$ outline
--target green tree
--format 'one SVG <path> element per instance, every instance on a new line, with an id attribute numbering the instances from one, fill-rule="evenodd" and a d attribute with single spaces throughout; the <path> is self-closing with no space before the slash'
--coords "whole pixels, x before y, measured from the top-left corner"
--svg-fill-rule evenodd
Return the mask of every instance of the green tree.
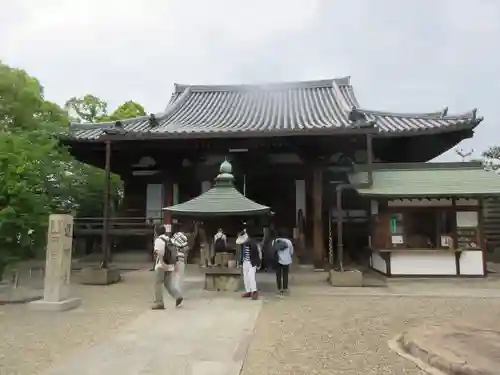
<path id="1" fill-rule="evenodd" d="M 486 169 L 491 170 L 498 170 L 500 167 L 500 147 L 498 146 L 493 146 L 488 149 L 482 153 L 482 155 L 484 159 L 482 161 Z"/>
<path id="2" fill-rule="evenodd" d="M 143 106 L 133 101 L 128 101 L 117 107 L 117 108 L 111 115 L 104 118 L 105 121 L 115 121 L 125 119 L 133 118 L 146 115 L 145 110 Z"/>
<path id="3" fill-rule="evenodd" d="M 37 129 L 41 126 L 51 124 L 65 125 L 68 121 L 67 113 L 57 105 L 44 99 L 43 88 L 37 79 L 30 76 L 23 70 L 12 68 L 0 61 L 0 125 L 2 130 L 10 130 L 19 129 L 30 130 Z"/>
<path id="4" fill-rule="evenodd" d="M 73 118 L 77 121 L 82 122 L 100 122 L 103 117 L 104 119 L 107 115 L 107 103 L 99 98 L 91 94 L 87 94 L 82 97 L 72 97 L 65 103 L 65 107 Z"/>
<path id="5" fill-rule="evenodd" d="M 75 121 L 80 122 L 86 122 L 93 123 L 122 120 L 146 115 L 144 107 L 136 102 L 130 100 L 120 105 L 110 114 L 108 114 L 108 106 L 105 101 L 91 94 L 87 94 L 82 97 L 72 97 L 66 102 L 65 107 L 72 116 Z"/>
<path id="6" fill-rule="evenodd" d="M 0 272 L 0 278 L 4 264 L 11 258 L 20 259 L 32 254 L 36 250 L 42 250 L 45 246 L 48 217 L 50 213 L 76 211 L 79 216 L 101 216 L 103 210 L 104 172 L 100 169 L 78 162 L 71 157 L 67 149 L 60 144 L 57 136 L 62 132 L 66 132 L 69 116 L 66 110 L 45 99 L 43 88 L 37 79 L 29 75 L 23 70 L 10 67 L 0 61 Z M 135 102 L 129 101 L 120 106 L 108 117 L 107 112 L 107 103 L 92 95 L 87 95 L 82 98 L 71 98 L 65 106 L 81 121 L 99 121 L 111 116 L 117 120 L 144 114 L 144 108 Z M 116 201 L 121 197 L 121 183 L 118 176 L 112 176 L 112 198 Z"/>

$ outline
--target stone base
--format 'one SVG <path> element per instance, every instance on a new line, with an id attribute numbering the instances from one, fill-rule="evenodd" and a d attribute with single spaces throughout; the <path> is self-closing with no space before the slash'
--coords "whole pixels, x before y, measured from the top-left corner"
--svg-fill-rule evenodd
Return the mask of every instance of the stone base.
<path id="1" fill-rule="evenodd" d="M 491 326 L 467 326 L 460 324 L 447 324 L 447 325 L 415 327 L 398 337 L 390 343 L 391 348 L 403 356 L 413 361 L 423 369 L 431 373 L 423 364 L 429 365 L 430 369 L 436 369 L 443 373 L 462 375 L 497 374 L 500 366 L 500 359 L 498 355 L 500 348 L 500 331 Z"/>
<path id="2" fill-rule="evenodd" d="M 235 292 L 239 291 L 241 284 L 241 280 L 242 276 L 239 269 L 229 268 L 211 268 L 206 271 L 205 276 L 205 289 L 209 291 L 231 292 Z"/>
<path id="3" fill-rule="evenodd" d="M 28 303 L 29 308 L 33 310 L 44 311 L 65 311 L 73 309 L 81 305 L 82 301 L 80 298 L 72 298 L 61 301 L 53 302 L 43 300 L 39 300 Z"/>
<path id="4" fill-rule="evenodd" d="M 329 282 L 332 286 L 343 287 L 363 287 L 363 275 L 361 271 L 357 270 L 347 270 L 343 272 L 338 271 L 334 270 L 329 270 Z"/>
<path id="5" fill-rule="evenodd" d="M 92 267 L 82 268 L 81 275 L 81 283 L 87 285 L 107 285 L 116 283 L 121 280 L 120 269 L 113 267 L 108 268 Z"/>
<path id="6" fill-rule="evenodd" d="M 218 266 L 224 267 L 228 267 L 228 263 L 230 260 L 234 260 L 235 256 L 235 254 L 234 253 L 230 253 L 222 252 L 223 253 L 219 253 L 215 254 L 214 261 L 215 265 Z"/>

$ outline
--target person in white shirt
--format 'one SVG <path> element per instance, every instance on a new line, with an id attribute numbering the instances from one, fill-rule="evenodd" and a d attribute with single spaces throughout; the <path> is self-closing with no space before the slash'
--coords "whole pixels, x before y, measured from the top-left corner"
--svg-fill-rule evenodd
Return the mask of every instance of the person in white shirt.
<path id="1" fill-rule="evenodd" d="M 217 232 L 214 236 L 213 243 L 214 253 L 225 252 L 227 248 L 227 236 L 224 234 L 223 229 L 219 228 Z"/>
<path id="2" fill-rule="evenodd" d="M 289 269 L 292 262 L 292 256 L 294 251 L 294 247 L 292 242 L 286 237 L 282 236 L 275 239 L 272 243 L 273 249 L 275 253 L 276 265 L 276 275 L 277 287 L 280 295 L 288 295 L 289 293 L 288 285 L 289 273 Z"/>
<path id="3" fill-rule="evenodd" d="M 154 300 L 152 309 L 157 310 L 164 309 L 163 294 L 163 287 L 165 287 L 170 295 L 175 299 L 175 306 L 177 307 L 182 304 L 183 298 L 179 290 L 176 285 L 174 272 L 176 271 L 177 265 L 176 265 L 179 247 L 187 246 L 187 238 L 183 235 L 185 242 L 179 241 L 177 243 L 173 243 L 171 238 L 166 235 L 166 231 L 164 226 L 160 226 L 157 230 L 158 237 L 156 239 L 154 245 L 154 253 L 156 258 L 155 271 Z"/>

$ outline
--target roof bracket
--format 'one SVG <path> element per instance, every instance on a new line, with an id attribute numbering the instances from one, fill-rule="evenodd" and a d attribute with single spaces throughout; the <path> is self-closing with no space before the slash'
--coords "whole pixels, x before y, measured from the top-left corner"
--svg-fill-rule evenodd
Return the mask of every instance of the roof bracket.
<path id="1" fill-rule="evenodd" d="M 477 108 L 475 108 L 471 111 L 472 117 L 472 121 L 475 121 L 477 117 Z"/>
<path id="2" fill-rule="evenodd" d="M 352 123 L 356 123 L 360 121 L 360 120 L 365 121 L 366 121 L 366 115 L 359 111 L 358 111 L 356 107 L 352 107 L 351 111 L 349 113 L 348 118 Z"/>
<path id="3" fill-rule="evenodd" d="M 442 110 L 441 114 L 441 118 L 443 118 L 447 116 L 448 112 L 448 107 L 446 107 Z"/>
<path id="4" fill-rule="evenodd" d="M 153 128 L 159 125 L 158 121 L 153 113 L 151 113 L 149 117 L 149 125 L 152 129 Z"/>

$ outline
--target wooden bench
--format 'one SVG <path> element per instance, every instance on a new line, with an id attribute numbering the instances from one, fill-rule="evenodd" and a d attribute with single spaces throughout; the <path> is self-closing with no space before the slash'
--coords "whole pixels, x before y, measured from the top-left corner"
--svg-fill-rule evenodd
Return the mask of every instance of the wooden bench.
<path id="1" fill-rule="evenodd" d="M 205 274 L 205 290 L 211 291 L 232 292 L 236 292 L 240 289 L 242 276 L 241 269 L 237 268 L 219 267 L 211 267 L 206 269 Z"/>

